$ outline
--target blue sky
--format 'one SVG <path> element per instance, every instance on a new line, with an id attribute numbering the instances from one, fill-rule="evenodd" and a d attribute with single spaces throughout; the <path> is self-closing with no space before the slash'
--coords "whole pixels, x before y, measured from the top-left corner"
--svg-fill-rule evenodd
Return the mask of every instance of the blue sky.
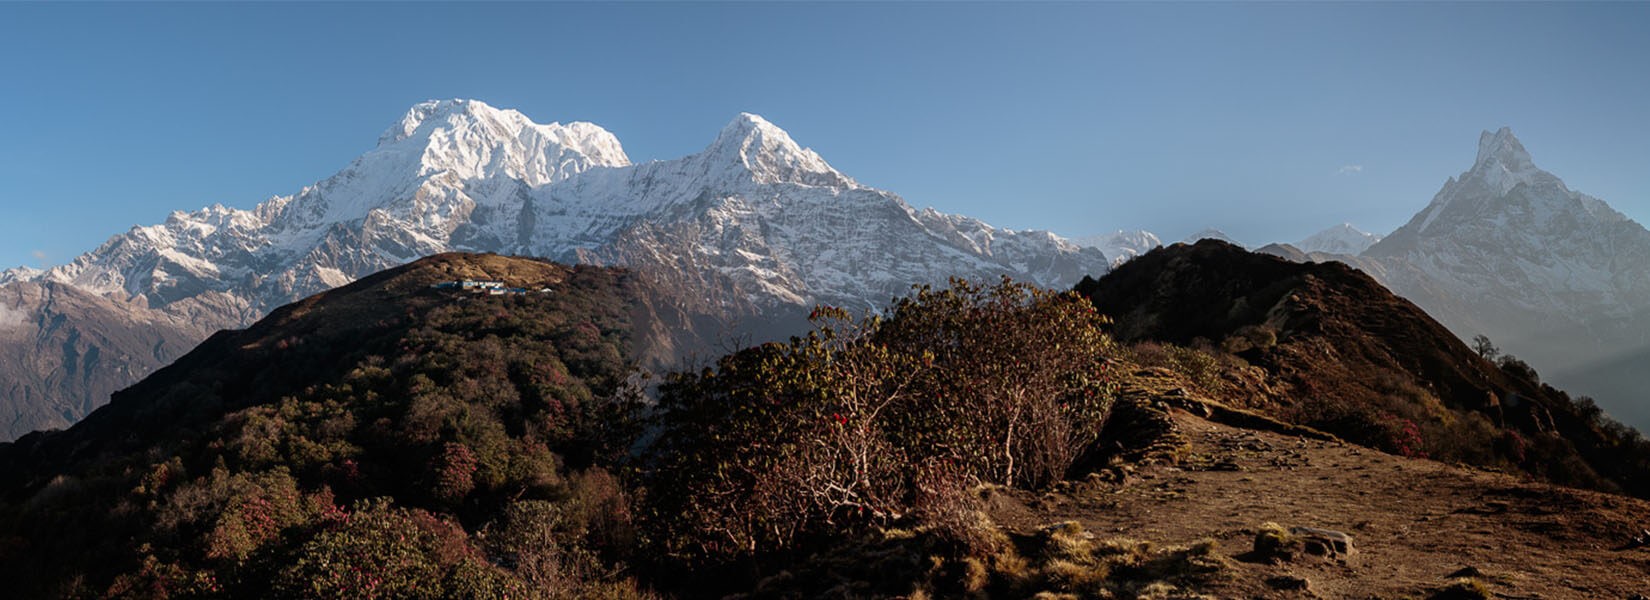
<path id="1" fill-rule="evenodd" d="M 468 97 L 516 109 L 541 122 L 588 120 L 614 131 L 634 160 L 674 158 L 701 149 L 739 111 L 760 113 L 863 183 L 895 191 L 911 202 L 1016 228 L 1047 228 L 1070 236 L 1141 227 L 1171 239 L 1214 225 L 1251 244 L 1296 239 L 1343 220 L 1384 234 L 1424 206 L 1445 179 L 1471 166 L 1479 130 L 1511 125 L 1541 166 L 1644 223 L 1650 211 L 1650 4 L 1345 4 L 386 4 L 3 4 L 0 14 L 0 266 L 59 264 L 133 225 L 160 222 L 171 211 L 218 203 L 245 208 L 328 176 L 361 153 L 412 104 L 428 98 Z"/>

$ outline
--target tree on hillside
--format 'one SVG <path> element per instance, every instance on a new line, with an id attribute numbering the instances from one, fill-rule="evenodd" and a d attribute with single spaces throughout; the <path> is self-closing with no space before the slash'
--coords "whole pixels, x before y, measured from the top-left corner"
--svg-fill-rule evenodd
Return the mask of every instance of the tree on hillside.
<path id="1" fill-rule="evenodd" d="M 1474 350 L 1480 357 L 1493 362 L 1499 357 L 1500 351 L 1486 335 L 1478 334 L 1472 340 L 1472 346 Z"/>

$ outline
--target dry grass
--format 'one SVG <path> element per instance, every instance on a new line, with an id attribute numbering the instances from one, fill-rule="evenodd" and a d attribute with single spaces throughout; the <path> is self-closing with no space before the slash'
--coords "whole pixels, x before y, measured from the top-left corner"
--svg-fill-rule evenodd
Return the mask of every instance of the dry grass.
<path id="1" fill-rule="evenodd" d="M 1201 598 L 1197 593 L 1207 582 L 1227 575 L 1231 565 L 1212 540 L 1186 546 L 1159 546 L 1149 542 L 1122 538 L 1099 538 L 1074 521 L 1050 525 L 1034 534 L 1013 537 L 984 519 L 979 526 L 990 530 L 979 535 L 995 538 L 990 550 L 982 551 L 946 541 L 947 535 L 923 526 L 890 530 L 811 561 L 807 568 L 783 573 L 763 581 L 751 597 L 816 597 L 821 590 L 850 591 L 859 595 L 884 595 L 914 598 L 985 598 L 1006 597 L 1075 600 L 1109 600 Z"/>
<path id="2" fill-rule="evenodd" d="M 1261 525 L 1255 537 L 1253 551 L 1255 557 L 1266 561 L 1288 561 L 1301 550 L 1301 542 L 1293 536 L 1282 526 L 1273 522 L 1268 522 Z"/>
<path id="3" fill-rule="evenodd" d="M 1226 369 L 1237 366 L 1237 357 L 1177 345 L 1152 342 L 1139 342 L 1125 348 L 1125 356 L 1130 362 L 1145 367 L 1159 367 L 1178 373 L 1205 395 L 1223 397 L 1227 387 L 1221 375 Z"/>
<path id="4" fill-rule="evenodd" d="M 1023 573 L 1006 574 L 1009 595 L 1049 598 L 1110 599 L 1158 598 L 1198 598 L 1194 591 L 1205 583 L 1221 576 L 1230 569 L 1230 564 L 1211 539 L 1188 546 L 1159 547 L 1149 542 L 1123 538 L 1100 539 L 1073 520 L 1045 527 L 1027 544 L 1034 559 Z"/>

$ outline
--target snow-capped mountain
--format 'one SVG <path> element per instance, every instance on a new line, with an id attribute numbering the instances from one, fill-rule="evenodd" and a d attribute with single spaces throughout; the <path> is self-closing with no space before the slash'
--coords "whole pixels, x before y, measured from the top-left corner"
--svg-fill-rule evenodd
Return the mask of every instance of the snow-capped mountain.
<path id="1" fill-rule="evenodd" d="M 814 152 L 800 147 L 786 133 L 756 115 L 741 114 L 703 152 L 680 159 L 594 172 L 548 188 L 538 207 L 539 236 L 530 244 L 535 253 L 564 258 L 571 252 L 588 261 L 631 265 L 690 261 L 697 270 L 713 270 L 735 282 L 754 304 L 810 305 L 820 300 L 862 307 L 879 306 L 917 282 L 940 282 L 950 275 L 978 276 L 1005 273 L 1046 285 L 1068 285 L 1089 272 L 1105 270 L 1102 253 L 1081 248 L 1046 232 L 1020 232 L 996 228 L 975 219 L 914 208 L 892 193 L 866 187 L 832 168 Z M 594 228 L 582 223 L 558 230 L 545 224 L 566 220 L 566 214 L 611 214 L 614 206 L 634 207 L 621 228 L 589 234 Z M 587 238 L 596 244 L 568 244 L 565 240 Z"/>
<path id="2" fill-rule="evenodd" d="M 516 111 L 499 110 L 471 100 L 420 103 L 380 137 L 378 145 L 338 173 L 292 196 L 276 197 L 248 211 L 215 206 L 192 212 L 176 212 L 163 224 L 136 227 L 66 265 L 50 269 L 34 278 L 64 283 L 101 294 L 138 296 L 155 309 L 192 301 L 205 294 L 228 293 L 245 306 L 232 322 L 247 323 L 268 309 L 380 269 L 452 247 L 474 238 L 514 228 L 531 191 L 598 167 L 621 167 L 630 164 L 615 137 L 589 123 L 536 125 Z M 488 239 L 492 246 L 507 246 L 498 239 Z"/>
<path id="3" fill-rule="evenodd" d="M 1487 306 L 1514 314 L 1527 323 L 1561 318 L 1599 326 L 1595 336 L 1613 337 L 1620 329 L 1611 323 L 1635 319 L 1640 307 L 1650 307 L 1650 231 L 1593 197 L 1568 189 L 1558 177 L 1535 167 L 1528 152 L 1508 128 L 1482 134 L 1474 166 L 1445 184 L 1428 206 L 1384 240 L 1371 246 L 1363 256 L 1404 264 L 1408 269 L 1391 274 L 1393 287 L 1416 290 L 1448 284 L 1447 296 L 1478 314 Z M 1542 319 L 1526 320 L 1521 317 L 1540 314 Z"/>
<path id="4" fill-rule="evenodd" d="M 629 266 L 695 314 L 727 317 L 797 313 L 819 301 L 861 307 L 880 305 L 912 284 L 943 282 L 948 276 L 989 277 L 1005 274 L 1047 286 L 1065 286 L 1108 269 L 1105 255 L 1044 232 L 999 229 L 974 219 L 913 208 L 895 194 L 861 185 L 761 117 L 743 113 L 731 121 L 703 151 L 680 159 L 632 164 L 614 135 L 591 123 L 537 124 L 520 113 L 471 100 L 445 100 L 417 104 L 379 138 L 377 145 L 336 174 L 293 195 L 276 197 L 247 210 L 219 206 L 172 214 L 164 223 L 133 228 L 66 264 L 42 272 L 15 268 L 0 276 L 0 284 L 49 283 L 68 286 L 137 310 L 158 312 L 151 321 L 181 320 L 202 331 L 247 324 L 272 308 L 418 257 L 450 250 L 487 251 Z"/>
<path id="5" fill-rule="evenodd" d="M 1204 239 L 1212 239 L 1226 242 L 1240 247 L 1244 246 L 1219 229 L 1211 228 L 1207 228 L 1187 236 L 1182 241 L 1183 243 L 1194 244 L 1198 241 Z"/>
<path id="6" fill-rule="evenodd" d="M 1380 235 L 1364 232 L 1346 222 L 1320 231 L 1292 245 L 1304 252 L 1333 254 L 1358 255 L 1382 239 Z"/>
<path id="7" fill-rule="evenodd" d="M 1621 364 L 1624 357 L 1638 356 L 1650 348 L 1650 231 L 1593 197 L 1569 189 L 1559 178 L 1536 167 L 1529 153 L 1509 129 L 1482 133 L 1473 167 L 1445 183 L 1430 204 L 1399 229 L 1366 250 L 1358 263 L 1388 286 L 1421 306 L 1462 337 L 1485 334 L 1571 391 L 1594 395 L 1616 415 L 1642 427 L 1650 424 L 1650 407 L 1638 400 L 1650 387 L 1650 376 L 1639 366 L 1602 375 L 1595 370 L 1602 364 Z M 1629 381 L 1630 385 L 1601 386 L 1605 379 Z"/>
<path id="8" fill-rule="evenodd" d="M 215 206 L 190 213 L 176 213 L 164 224 L 134 228 L 69 264 L 30 277 L 62 282 L 100 293 L 142 296 L 153 308 L 223 291 L 247 302 L 242 322 L 269 308 L 421 256 L 453 249 L 506 252 L 566 259 L 601 255 L 603 247 L 653 226 L 707 218 L 715 230 L 702 232 L 696 251 L 717 257 L 720 270 L 748 284 L 759 300 L 801 304 L 823 299 L 860 298 L 865 290 L 991 270 L 1023 273 L 1039 283 L 1055 284 L 1081 275 L 1100 258 L 1047 233 L 1001 230 L 972 219 L 913 209 L 894 194 L 861 186 L 759 116 L 741 114 L 702 152 L 680 159 L 631 165 L 615 137 L 591 123 L 537 125 L 516 111 L 496 109 L 476 101 L 457 100 L 421 103 L 381 137 L 378 146 L 337 174 L 292 196 L 275 198 L 249 211 Z M 889 254 L 894 246 L 922 248 L 918 255 Z"/>
<path id="9" fill-rule="evenodd" d="M 1077 238 L 1072 241 L 1082 246 L 1097 248 L 1110 258 L 1113 267 L 1163 245 L 1161 241 L 1155 234 L 1145 230 L 1118 230 L 1111 233 Z"/>

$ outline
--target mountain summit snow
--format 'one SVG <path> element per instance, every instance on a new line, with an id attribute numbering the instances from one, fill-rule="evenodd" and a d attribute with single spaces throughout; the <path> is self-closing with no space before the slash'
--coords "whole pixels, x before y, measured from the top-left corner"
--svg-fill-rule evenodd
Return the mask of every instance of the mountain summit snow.
<path id="1" fill-rule="evenodd" d="M 1072 240 L 1080 245 L 1099 249 L 1110 259 L 1113 267 L 1164 245 L 1157 235 L 1145 230 L 1117 230 L 1112 233 L 1082 237 Z"/>
<path id="2" fill-rule="evenodd" d="M 722 130 L 715 141 L 700 156 L 707 166 L 719 164 L 735 164 L 758 183 L 790 183 L 826 187 L 858 187 L 857 183 L 837 171 L 815 152 L 800 146 L 786 132 L 759 116 L 742 112 Z"/>
<path id="3" fill-rule="evenodd" d="M 1478 153 L 1473 168 L 1467 173 L 1478 176 L 1499 188 L 1501 193 L 1505 193 L 1519 183 L 1532 183 L 1543 176 L 1556 181 L 1555 177 L 1536 168 L 1529 153 L 1508 127 L 1504 127 L 1493 133 L 1484 130 L 1480 136 Z"/>
<path id="4" fill-rule="evenodd" d="M 458 168 L 463 176 L 479 176 L 487 165 L 503 168 L 535 185 L 550 183 L 593 166 L 625 166 L 631 164 L 616 137 L 597 125 L 585 122 L 537 124 L 518 111 L 495 108 L 476 100 L 431 100 L 410 108 L 400 122 L 388 129 L 379 139 L 379 149 L 396 146 L 420 152 L 429 168 Z M 497 155 L 501 161 L 491 165 L 484 159 Z"/>
<path id="5" fill-rule="evenodd" d="M 0 287 L 35 282 L 67 285 L 108 306 L 84 312 L 85 318 L 133 314 L 169 331 L 167 339 L 199 338 L 211 329 L 244 326 L 276 307 L 420 257 L 453 250 L 506 253 L 625 266 L 683 312 L 681 333 L 706 341 L 713 335 L 766 335 L 739 324 L 743 320 L 794 321 L 816 302 L 859 307 L 879 306 L 919 283 L 942 283 L 950 276 L 979 278 L 1005 275 L 1047 286 L 1063 287 L 1108 268 L 1102 252 L 1077 246 L 1047 232 L 1006 230 L 966 217 L 913 208 L 895 194 L 860 185 L 761 116 L 740 113 L 701 152 L 678 159 L 632 164 L 615 136 L 590 122 L 537 124 L 521 113 L 472 100 L 434 100 L 415 105 L 381 135 L 376 145 L 337 173 L 290 196 L 278 196 L 247 210 L 220 206 L 173 214 L 162 224 L 132 228 L 71 262 L 45 271 L 8 270 Z M 30 413 L 62 416 L 50 419 L 0 414 L 0 438 L 72 421 L 104 401 L 115 383 L 130 383 L 184 350 L 172 342 L 148 357 L 121 350 L 123 373 L 68 401 L 59 383 L 64 369 L 96 373 L 98 363 L 68 366 L 61 361 L 18 361 L 18 369 L 34 369 L 37 383 L 0 389 L 0 407 L 23 401 L 51 407 Z M 49 326 L 38 305 L 4 307 L 7 318 L 37 329 Z"/>
<path id="6" fill-rule="evenodd" d="M 1332 254 L 1357 255 L 1381 240 L 1382 236 L 1362 231 L 1348 223 L 1343 223 L 1316 233 L 1294 244 L 1300 250 L 1310 253 L 1314 252 Z"/>

